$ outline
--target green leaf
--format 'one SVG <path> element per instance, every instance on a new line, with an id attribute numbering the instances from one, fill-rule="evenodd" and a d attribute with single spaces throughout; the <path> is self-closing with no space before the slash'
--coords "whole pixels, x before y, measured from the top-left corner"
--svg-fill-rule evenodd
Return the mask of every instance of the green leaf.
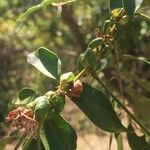
<path id="1" fill-rule="evenodd" d="M 94 39 L 89 43 L 88 48 L 91 48 L 92 50 L 99 46 L 103 44 L 104 42 L 102 38 L 99 37 Z"/>
<path id="2" fill-rule="evenodd" d="M 135 1 L 136 0 L 123 0 L 123 5 L 126 12 L 129 17 L 132 17 L 135 11 L 135 6 L 136 8 Z"/>
<path id="3" fill-rule="evenodd" d="M 10 143 L 15 137 L 16 136 L 11 136 L 9 137 L 1 138 L 0 141 L 0 150 L 5 150 L 6 145 Z"/>
<path id="4" fill-rule="evenodd" d="M 144 135 L 139 137 L 140 136 L 137 136 L 133 129 L 131 125 L 129 125 L 128 129 L 134 132 L 130 133 L 132 132 L 128 133 L 127 132 L 127 136 L 128 142 L 132 150 L 146 150 L 150 149 L 150 145 L 146 142 L 145 137 Z"/>
<path id="5" fill-rule="evenodd" d="M 110 132 L 118 133 L 127 131 L 126 129 L 121 123 L 112 106 L 110 102 L 104 94 L 100 91 L 96 89 L 95 89 L 88 85 L 84 83 L 83 84 L 83 91 L 80 96 L 81 97 L 74 97 L 71 98 L 73 101 L 85 114 L 95 125 L 104 130 Z"/>
<path id="6" fill-rule="evenodd" d="M 45 134 L 47 139 L 48 139 L 49 145 L 51 150 L 75 150 L 76 148 L 76 144 L 77 136 L 75 131 L 69 123 L 64 120 L 61 116 L 58 116 L 58 117 L 51 119 L 45 120 L 44 125 Z"/>
<path id="7" fill-rule="evenodd" d="M 37 93 L 32 89 L 27 87 L 22 89 L 21 89 L 18 94 L 18 98 L 21 100 L 23 100 L 27 98 L 31 99 L 32 101 L 37 95 Z"/>
<path id="8" fill-rule="evenodd" d="M 26 13 L 24 13 L 18 17 L 17 22 L 21 22 L 24 18 L 28 16 L 32 13 L 42 8 L 43 7 L 50 6 L 48 5 L 52 4 L 53 0 L 44 0 L 43 2 L 37 5 L 31 7 L 24 12 Z"/>
<path id="9" fill-rule="evenodd" d="M 145 96 L 140 94 L 135 90 L 130 88 L 131 89 L 128 89 L 126 90 L 129 95 L 131 98 L 131 106 L 134 110 L 135 114 L 138 118 L 140 120 L 141 120 L 144 125 L 149 129 L 150 129 L 150 116 L 149 118 L 150 110 L 150 98 L 146 97 Z"/>
<path id="10" fill-rule="evenodd" d="M 103 25 L 103 32 L 106 33 L 108 32 L 106 31 L 110 31 L 108 30 L 110 26 L 112 23 L 110 20 L 106 20 Z"/>
<path id="11" fill-rule="evenodd" d="M 52 4 L 56 6 L 61 5 L 63 5 L 74 1 L 76 0 L 43 0 L 40 4 L 33 6 L 26 10 L 23 14 L 18 17 L 17 22 L 21 22 L 25 17 L 27 17 L 32 13 L 42 8 L 42 7 L 46 7 Z"/>
<path id="12" fill-rule="evenodd" d="M 143 0 L 123 0 L 123 5 L 126 12 L 129 17 L 132 17 L 135 12 L 141 5 Z"/>
<path id="13" fill-rule="evenodd" d="M 110 0 L 109 3 L 109 7 L 110 11 L 113 11 L 115 9 L 124 7 L 122 5 L 122 0 Z"/>
<path id="14" fill-rule="evenodd" d="M 143 0 L 135 0 L 135 2 L 136 6 L 135 11 L 140 8 L 140 7 L 142 4 Z"/>
<path id="15" fill-rule="evenodd" d="M 150 93 L 150 82 L 144 79 L 141 79 L 136 75 L 133 73 L 127 72 L 123 74 L 127 75 L 130 79 L 131 78 L 134 79 L 140 86 L 148 92 Z"/>
<path id="16" fill-rule="evenodd" d="M 45 75 L 53 79 L 54 79 L 58 78 L 61 72 L 61 62 L 57 55 L 51 51 L 43 47 L 42 47 L 37 50 L 37 51 L 32 53 L 28 55 L 28 62 L 34 66 L 41 72 Z"/>
<path id="17" fill-rule="evenodd" d="M 38 95 L 35 91 L 30 88 L 26 87 L 26 88 L 21 89 L 18 94 L 18 98 L 16 100 L 12 101 L 12 104 L 21 106 L 24 105 L 25 105 L 33 101 Z"/>
<path id="18" fill-rule="evenodd" d="M 85 59 L 87 60 L 88 64 L 95 68 L 97 68 L 98 62 L 97 64 L 96 56 L 94 52 L 91 48 L 88 48 L 85 53 Z"/>
<path id="19" fill-rule="evenodd" d="M 107 63 L 107 60 L 105 59 L 100 59 L 97 57 L 97 53 L 96 55 L 95 52 L 90 48 L 88 48 L 85 53 L 85 56 L 84 57 L 88 64 L 89 65 L 95 70 L 102 70 L 106 67 Z"/>

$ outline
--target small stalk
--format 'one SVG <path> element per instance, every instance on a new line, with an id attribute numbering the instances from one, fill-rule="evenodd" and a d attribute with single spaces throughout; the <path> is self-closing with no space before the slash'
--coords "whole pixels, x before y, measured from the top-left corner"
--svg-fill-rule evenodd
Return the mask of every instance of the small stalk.
<path id="1" fill-rule="evenodd" d="M 92 71 L 91 74 L 93 77 L 94 78 L 98 81 L 98 82 L 108 93 L 122 108 L 130 117 L 130 118 L 136 122 L 143 130 L 144 132 L 145 130 L 145 132 L 149 137 L 150 135 L 150 133 L 147 129 L 141 122 L 142 121 L 140 121 L 128 110 L 124 104 L 123 105 L 121 101 L 120 103 L 120 100 L 112 93 L 110 91 L 105 85 L 94 71 Z"/>
<path id="2" fill-rule="evenodd" d="M 150 22 L 150 17 L 142 13 L 136 13 L 139 17 Z"/>
<path id="3" fill-rule="evenodd" d="M 109 141 L 109 148 L 107 149 L 111 150 L 112 141 L 113 137 L 113 134 L 110 134 Z"/>
<path id="4" fill-rule="evenodd" d="M 18 149 L 23 142 L 26 136 L 26 134 L 24 134 L 20 139 L 19 141 L 14 148 L 14 150 L 18 150 Z"/>
<path id="5" fill-rule="evenodd" d="M 41 150 L 41 145 L 40 134 L 39 135 L 38 133 L 37 144 L 37 150 Z M 38 132 L 40 133 L 40 131 Z"/>
<path id="6" fill-rule="evenodd" d="M 32 136 L 29 136 L 27 140 L 24 144 L 22 150 L 28 150 L 28 148 L 31 143 L 33 139 Z"/>
<path id="7" fill-rule="evenodd" d="M 90 67 L 84 69 L 74 78 L 74 82 L 75 81 L 83 76 L 90 71 Z"/>

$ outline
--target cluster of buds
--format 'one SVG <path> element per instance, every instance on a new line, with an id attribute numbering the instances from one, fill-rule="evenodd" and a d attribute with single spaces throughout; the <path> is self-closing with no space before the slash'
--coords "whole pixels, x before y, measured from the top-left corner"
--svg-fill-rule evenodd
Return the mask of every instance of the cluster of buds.
<path id="1" fill-rule="evenodd" d="M 25 129 L 25 131 L 26 133 L 31 135 L 36 136 L 38 128 L 38 122 L 37 124 L 36 120 L 33 119 L 33 111 L 31 109 L 21 108 L 23 107 L 18 107 L 18 108 L 13 110 L 9 112 L 8 116 L 6 117 L 6 121 L 11 123 L 12 127 L 14 127 L 18 129 Z"/>

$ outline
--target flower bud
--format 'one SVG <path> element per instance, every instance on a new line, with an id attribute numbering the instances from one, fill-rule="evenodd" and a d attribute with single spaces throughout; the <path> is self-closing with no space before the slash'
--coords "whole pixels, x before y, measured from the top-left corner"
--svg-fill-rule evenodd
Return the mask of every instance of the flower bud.
<path id="1" fill-rule="evenodd" d="M 83 86 L 81 81 L 80 80 L 76 80 L 75 83 L 74 81 L 70 90 L 70 95 L 74 97 L 79 97 L 80 93 L 81 94 L 83 90 Z"/>

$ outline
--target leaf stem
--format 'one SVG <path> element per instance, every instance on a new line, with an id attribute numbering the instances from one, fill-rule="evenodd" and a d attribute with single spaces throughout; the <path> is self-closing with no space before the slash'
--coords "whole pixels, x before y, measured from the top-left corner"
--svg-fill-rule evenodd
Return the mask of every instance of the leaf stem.
<path id="1" fill-rule="evenodd" d="M 39 134 L 38 133 L 37 144 L 37 150 L 41 150 L 41 143 L 40 138 L 40 134 Z M 39 132 L 40 133 L 40 130 Z"/>
<path id="2" fill-rule="evenodd" d="M 117 98 L 116 97 L 113 93 L 110 92 L 110 91 L 101 80 L 96 73 L 92 70 L 91 74 L 93 77 L 94 78 L 98 81 L 98 82 L 108 93 L 122 108 L 130 117 L 130 118 L 136 122 L 143 130 L 144 132 L 145 130 L 145 134 L 146 132 L 149 137 L 150 135 L 150 133 L 141 122 L 141 121 L 138 120 L 126 107 L 127 106 L 123 106 L 125 105 L 121 103 L 123 102 L 119 102 L 121 101 Z"/>
<path id="3" fill-rule="evenodd" d="M 74 81 L 75 81 L 86 74 L 86 73 L 90 71 L 90 67 L 84 69 L 78 74 L 77 75 L 74 79 Z"/>
<path id="4" fill-rule="evenodd" d="M 14 148 L 14 150 L 17 150 L 19 148 L 26 136 L 26 134 L 24 134 L 20 139 L 19 141 Z"/>
<path id="5" fill-rule="evenodd" d="M 29 146 L 33 139 L 32 136 L 29 136 L 27 140 L 23 146 L 22 150 L 27 150 Z"/>

